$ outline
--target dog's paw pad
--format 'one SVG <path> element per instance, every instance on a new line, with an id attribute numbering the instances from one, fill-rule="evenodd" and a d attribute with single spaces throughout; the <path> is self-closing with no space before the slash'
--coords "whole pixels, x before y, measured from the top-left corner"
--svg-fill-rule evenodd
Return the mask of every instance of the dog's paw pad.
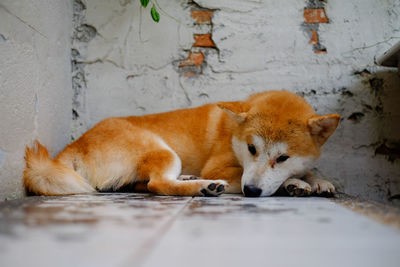
<path id="1" fill-rule="evenodd" d="M 287 192 L 288 192 L 290 196 L 299 196 L 297 197 L 307 196 L 311 195 L 312 191 L 310 185 L 306 184 L 308 183 L 303 182 L 303 183 L 288 184 L 285 188 Z"/>
<path id="2" fill-rule="evenodd" d="M 209 196 L 213 196 L 215 195 L 210 194 L 208 190 L 206 189 L 202 189 L 200 192 L 204 195 L 202 196 L 207 196 L 205 197 Z"/>
<path id="3" fill-rule="evenodd" d="M 217 193 L 220 192 L 224 192 L 225 188 L 226 187 L 222 184 L 221 184 L 217 186 L 217 191 L 216 189 Z"/>
<path id="4" fill-rule="evenodd" d="M 208 187 L 208 189 L 212 191 L 216 189 L 217 185 L 215 183 L 211 183 Z"/>
<path id="5" fill-rule="evenodd" d="M 193 180 L 197 180 L 200 179 L 200 178 L 194 175 L 181 175 L 176 179 L 183 181 Z"/>
<path id="6" fill-rule="evenodd" d="M 214 181 L 209 184 L 208 184 L 206 188 L 201 189 L 200 191 L 203 195 L 204 196 L 208 197 L 211 196 L 218 196 L 224 192 L 225 190 L 225 188 L 226 182 L 222 181 Z"/>
<path id="7" fill-rule="evenodd" d="M 296 185 L 294 184 L 290 184 L 286 186 L 286 190 L 289 192 L 294 192 L 294 191 L 296 187 Z"/>

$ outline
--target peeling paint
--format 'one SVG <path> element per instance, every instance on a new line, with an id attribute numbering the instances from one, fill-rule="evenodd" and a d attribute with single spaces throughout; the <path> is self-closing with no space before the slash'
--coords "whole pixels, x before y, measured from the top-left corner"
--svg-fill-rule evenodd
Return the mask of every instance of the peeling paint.
<path id="1" fill-rule="evenodd" d="M 400 142 L 394 142 L 386 141 L 386 139 L 383 143 L 378 146 L 375 150 L 375 154 L 384 155 L 388 160 L 389 161 L 393 163 L 394 162 L 398 159 L 400 158 Z"/>
<path id="2" fill-rule="evenodd" d="M 71 140 L 75 140 L 88 129 L 86 122 L 80 115 L 86 113 L 85 100 L 87 87 L 86 78 L 86 74 L 84 70 L 86 64 L 83 62 L 86 58 L 86 52 L 88 43 L 98 34 L 96 28 L 85 23 L 85 15 L 86 5 L 80 0 L 73 0 L 73 25 L 74 25 L 72 37 L 71 62 L 72 68 L 72 88 L 73 92 L 72 105 L 72 115 L 71 136 Z"/>
<path id="3" fill-rule="evenodd" d="M 214 41 L 212 36 L 214 23 L 213 25 L 212 19 L 213 15 L 219 9 L 211 9 L 200 5 L 194 1 L 188 1 L 187 7 L 190 8 L 191 16 L 193 19 L 193 24 L 196 29 L 193 35 L 194 40 L 191 48 L 188 55 L 187 59 L 183 60 L 179 65 L 179 72 L 183 74 L 183 76 L 187 78 L 191 77 L 195 78 L 203 73 L 203 69 L 207 62 L 208 49 L 215 49 L 219 54 L 219 50 Z M 194 56 L 196 56 L 196 61 Z"/>
<path id="4" fill-rule="evenodd" d="M 384 80 L 381 78 L 377 78 L 375 77 L 369 80 L 369 84 L 371 88 L 375 95 L 376 96 L 377 96 L 382 93 L 384 84 Z"/>
<path id="5" fill-rule="evenodd" d="M 328 0 L 307 0 L 306 4 L 306 8 L 313 9 L 324 8 L 327 1 Z"/>
<path id="6" fill-rule="evenodd" d="M 364 113 L 360 112 L 355 112 L 351 114 L 347 119 L 352 121 L 356 123 L 360 122 L 361 119 L 365 116 Z"/>
<path id="7" fill-rule="evenodd" d="M 344 87 L 339 90 L 342 96 L 351 97 L 355 96 L 353 95 L 355 94 L 346 88 Z"/>
<path id="8" fill-rule="evenodd" d="M 300 25 L 304 32 L 309 38 L 309 43 L 312 44 L 313 50 L 316 54 L 322 54 L 327 53 L 327 48 L 321 44 L 319 34 L 319 23 L 327 23 L 329 22 L 325 12 L 325 5 L 326 1 L 314 0 L 308 0 L 305 7 L 303 16 L 304 18 L 304 23 Z"/>
<path id="9" fill-rule="evenodd" d="M 86 24 L 83 24 L 75 28 L 73 37 L 72 38 L 80 42 L 88 42 L 93 39 L 97 35 L 97 31 L 96 28 L 90 25 Z"/>
<path id="10" fill-rule="evenodd" d="M 368 77 L 372 74 L 371 73 L 369 70 L 365 69 L 364 69 L 360 71 L 356 71 L 355 70 L 354 75 L 358 75 L 362 77 Z"/>

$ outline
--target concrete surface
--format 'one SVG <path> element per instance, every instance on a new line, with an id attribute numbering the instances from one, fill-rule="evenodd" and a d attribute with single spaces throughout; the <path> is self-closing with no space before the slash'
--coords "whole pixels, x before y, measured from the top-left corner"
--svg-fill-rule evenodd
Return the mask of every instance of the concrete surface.
<path id="1" fill-rule="evenodd" d="M 285 88 L 304 96 L 319 113 L 340 113 L 343 118 L 338 130 L 327 144 L 318 166 L 323 173 L 332 178 L 344 192 L 380 201 L 387 201 L 400 204 L 400 141 L 398 133 L 400 129 L 400 79 L 395 69 L 379 67 L 374 64 L 374 58 L 384 52 L 400 38 L 398 27 L 400 23 L 400 2 L 396 0 L 381 1 L 367 0 L 344 1 L 294 0 L 285 1 L 223 0 L 219 1 L 203 0 L 192 1 L 170 0 L 157 0 L 162 10 L 160 23 L 154 23 L 150 18 L 149 9 L 139 9 L 139 1 L 75 0 L 74 19 L 76 34 L 73 40 L 75 68 L 73 73 L 75 94 L 73 107 L 75 111 L 73 134 L 75 138 L 102 119 L 112 116 L 138 115 L 195 106 L 210 102 L 245 98 L 248 94 L 265 90 Z M 199 23 L 193 16 L 192 11 L 213 12 L 210 20 L 205 19 Z M 199 46 L 194 37 L 198 34 L 211 34 L 212 42 Z M 312 16 L 312 10 L 319 10 L 318 16 Z"/>
<path id="2" fill-rule="evenodd" d="M 0 167 L 0 200 L 23 197 L 22 181 L 23 159 L 25 146 L 30 144 L 36 137 L 54 153 L 58 151 L 70 141 L 70 127 L 72 119 L 72 99 L 70 53 L 70 38 L 72 30 L 72 2 L 62 0 L 37 0 L 33 1 L 25 0 L 0 0 L 0 7 Z"/>
<path id="3" fill-rule="evenodd" d="M 298 266 L 397 266 L 400 261 L 400 231 L 372 220 L 349 210 L 328 199 L 318 198 L 293 198 L 281 197 L 259 198 L 244 198 L 238 195 L 224 195 L 218 198 L 164 197 L 145 194 L 131 194 L 121 193 L 71 196 L 47 198 L 41 197 L 31 197 L 24 200 L 8 201 L 0 204 L 0 266 L 108 266 L 175 266 Z"/>
<path id="4" fill-rule="evenodd" d="M 382 66 L 393 67 L 398 68 L 398 71 L 400 71 L 400 41 L 396 43 L 382 55 L 381 55 L 375 59 L 377 64 Z"/>

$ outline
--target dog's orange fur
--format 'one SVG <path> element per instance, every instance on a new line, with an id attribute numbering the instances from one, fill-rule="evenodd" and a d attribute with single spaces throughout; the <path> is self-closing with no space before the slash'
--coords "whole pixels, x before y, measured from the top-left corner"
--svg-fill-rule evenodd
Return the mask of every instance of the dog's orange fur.
<path id="1" fill-rule="evenodd" d="M 208 188 L 213 181 L 219 179 L 224 180 L 228 183 L 225 192 L 241 192 L 240 182 L 243 171 L 232 149 L 232 136 L 244 139 L 255 133 L 271 141 L 285 140 L 290 143 L 291 153 L 299 155 L 310 155 L 319 156 L 319 149 L 337 126 L 339 115 L 317 116 L 313 110 L 300 96 L 284 91 L 272 91 L 253 95 L 245 102 L 221 102 L 217 104 L 210 104 L 196 108 L 179 110 L 160 114 L 107 119 L 99 123 L 65 148 L 55 159 L 50 159 L 46 148 L 38 142 L 33 148 L 26 148 L 26 168 L 24 172 L 24 185 L 28 191 L 41 195 L 57 195 L 90 192 L 97 190 L 117 190 L 122 187 L 135 182 L 146 185 L 149 191 L 164 195 L 202 195 L 201 191 Z M 204 179 L 185 181 L 176 180 L 180 172 L 180 158 L 182 174 L 201 176 Z M 213 182 L 217 185 L 225 183 L 218 180 Z"/>

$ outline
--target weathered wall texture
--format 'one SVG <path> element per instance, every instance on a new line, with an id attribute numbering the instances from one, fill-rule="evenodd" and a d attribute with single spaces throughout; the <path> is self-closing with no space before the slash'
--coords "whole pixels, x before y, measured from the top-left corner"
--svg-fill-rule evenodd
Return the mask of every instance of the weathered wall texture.
<path id="1" fill-rule="evenodd" d="M 379 1 L 369 0 L 342 1 L 328 0 L 301 1 L 199 0 L 195 2 L 180 0 L 158 0 L 159 4 L 168 15 L 162 12 L 160 24 L 152 22 L 149 14 L 150 8 L 140 10 L 138 1 L 87 0 L 83 2 L 76 1 L 74 12 L 75 32 L 73 44 L 74 80 L 74 138 L 100 120 L 110 116 L 138 115 L 194 106 L 219 100 L 241 99 L 254 92 L 282 88 L 304 95 L 320 114 L 339 112 L 343 117 L 339 129 L 327 144 L 317 167 L 324 173 L 332 178 L 344 192 L 383 201 L 393 201 L 400 196 L 400 104 L 400 80 L 396 70 L 374 66 L 374 57 L 384 52 L 400 37 L 400 2 L 396 0 Z"/>
<path id="2" fill-rule="evenodd" d="M 23 193 L 21 182 L 22 172 L 24 165 L 23 159 L 25 145 L 30 144 L 35 137 L 48 146 L 53 153 L 61 149 L 70 140 L 71 108 L 72 103 L 70 53 L 70 38 L 72 30 L 72 3 L 64 0 L 38 0 L 34 1 L 24 0 L 15 1 L 11 0 L 0 0 L 0 7 L 0 167 L 0 199 L 21 197 Z"/>

